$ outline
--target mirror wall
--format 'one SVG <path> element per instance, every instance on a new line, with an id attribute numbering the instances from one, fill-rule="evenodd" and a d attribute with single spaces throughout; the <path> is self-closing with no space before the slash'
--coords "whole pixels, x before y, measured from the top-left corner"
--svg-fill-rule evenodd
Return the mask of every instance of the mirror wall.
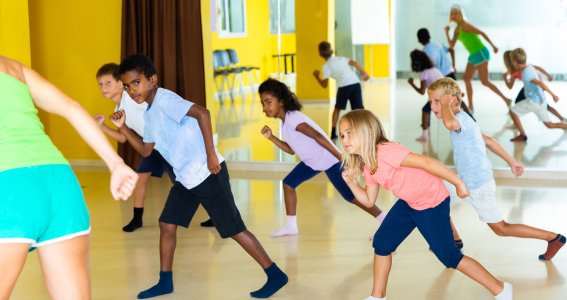
<path id="1" fill-rule="evenodd" d="M 279 162 L 292 162 L 298 160 L 293 156 L 285 154 L 260 134 L 261 127 L 268 124 L 275 135 L 279 135 L 280 120 L 265 118 L 256 91 L 259 83 L 269 77 L 279 78 L 294 89 L 298 80 L 297 73 L 306 65 L 297 63 L 298 57 L 306 54 L 297 51 L 296 26 L 306 26 L 301 23 L 294 24 L 296 15 L 301 6 L 294 1 L 278 0 L 212 0 L 215 27 L 212 40 L 213 50 L 235 49 L 238 60 L 231 71 L 215 71 L 216 92 L 214 105 L 210 109 L 214 113 L 219 149 L 228 161 Z M 333 43 L 335 54 L 355 59 L 374 77 L 362 84 L 365 107 L 375 112 L 382 120 L 393 139 L 406 145 L 416 152 L 430 155 L 449 165 L 453 165 L 449 133 L 432 115 L 429 142 L 418 142 L 414 139 L 421 134 L 421 108 L 428 99 L 413 90 L 407 83 L 407 78 L 412 77 L 418 81 L 419 75 L 410 71 L 410 50 L 423 48 L 417 41 L 416 32 L 421 27 L 428 27 L 433 41 L 447 44 L 443 28 L 448 24 L 450 7 L 455 1 L 443 0 L 428 1 L 390 0 L 392 41 L 390 45 L 368 46 L 352 45 L 350 0 L 319 1 L 333 6 L 325 8 L 334 15 Z M 567 41 L 558 37 L 567 35 L 567 1 L 555 0 L 538 3 L 528 0 L 457 2 L 462 7 L 469 22 L 487 34 L 500 51 L 490 53 L 489 71 L 493 82 L 507 97 L 514 99 L 523 85 L 519 81 L 509 90 L 501 79 L 504 69 L 502 52 L 522 46 L 528 54 L 528 62 L 544 67 L 553 77 L 553 82 L 546 82 L 562 100 L 555 104 L 548 95 L 548 102 L 561 114 L 567 116 L 567 84 L 563 81 L 567 63 L 561 54 L 567 51 Z M 529 168 L 562 170 L 567 168 L 567 137 L 564 130 L 547 128 L 532 115 L 521 117 L 529 138 L 528 143 L 513 143 L 508 140 L 516 135 L 503 100 L 478 81 L 474 79 L 475 115 L 482 130 L 499 141 L 505 148 Z M 303 111 L 329 133 L 331 125 L 330 117 L 334 104 L 335 87 L 331 86 L 328 99 L 300 99 L 305 106 Z M 455 59 L 459 85 L 464 89 L 462 74 L 465 69 L 468 54 L 460 42 L 455 47 Z M 316 89 L 318 85 L 313 76 L 303 76 L 298 79 Z M 495 167 L 505 167 L 505 162 L 489 153 Z M 324 60 L 317 57 L 319 66 L 323 66 Z M 314 17 L 318 17 L 319 11 L 313 11 Z M 517 16 L 533 16 L 525 19 Z M 552 116 L 552 122 L 560 121 Z"/>

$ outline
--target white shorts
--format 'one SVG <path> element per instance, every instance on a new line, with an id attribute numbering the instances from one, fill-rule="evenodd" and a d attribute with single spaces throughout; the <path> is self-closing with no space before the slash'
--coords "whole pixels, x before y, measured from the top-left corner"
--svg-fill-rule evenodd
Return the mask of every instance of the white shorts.
<path id="1" fill-rule="evenodd" d="M 544 122 L 551 122 L 547 108 L 547 103 L 538 104 L 529 99 L 524 100 L 517 103 L 513 106 L 511 108 L 512 111 L 519 116 L 521 116 L 531 112 L 535 113 L 540 121 Z"/>
<path id="2" fill-rule="evenodd" d="M 445 183 L 450 192 L 451 202 L 451 206 L 452 206 L 461 202 L 469 202 L 477 212 L 481 221 L 487 223 L 497 223 L 504 220 L 496 203 L 495 193 L 496 189 L 495 181 L 491 180 L 475 190 L 470 190 L 470 196 L 464 199 L 457 197 L 455 188 L 450 183 L 446 182 Z"/>

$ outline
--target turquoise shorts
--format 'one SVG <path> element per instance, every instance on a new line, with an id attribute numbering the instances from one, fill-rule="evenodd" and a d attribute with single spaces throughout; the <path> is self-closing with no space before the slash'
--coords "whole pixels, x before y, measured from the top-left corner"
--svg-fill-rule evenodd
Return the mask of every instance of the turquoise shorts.
<path id="1" fill-rule="evenodd" d="M 90 230 L 90 219 L 81 187 L 75 175 L 69 165 L 53 164 L 12 169 L 0 172 L 0 243 L 30 243 L 30 251 L 37 247 L 73 238 L 77 236 L 89 234 Z"/>
<path id="2" fill-rule="evenodd" d="M 485 62 L 489 61 L 490 57 L 490 53 L 488 49 L 485 47 L 480 50 L 468 56 L 468 62 L 472 63 L 475 67 Z"/>

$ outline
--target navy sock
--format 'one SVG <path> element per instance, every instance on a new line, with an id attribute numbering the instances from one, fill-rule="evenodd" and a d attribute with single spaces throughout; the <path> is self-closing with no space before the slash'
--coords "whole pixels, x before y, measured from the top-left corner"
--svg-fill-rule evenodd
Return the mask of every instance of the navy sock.
<path id="1" fill-rule="evenodd" d="M 160 279 L 158 283 L 149 289 L 146 290 L 139 293 L 137 296 L 138 299 L 144 299 L 158 296 L 174 292 L 173 291 L 172 271 L 166 272 L 160 270 Z"/>
<path id="2" fill-rule="evenodd" d="M 464 244 L 462 240 L 460 239 L 458 240 L 456 240 L 454 241 L 456 246 L 457 246 L 458 249 L 462 249 L 464 246 Z"/>
<path id="3" fill-rule="evenodd" d="M 257 298 L 267 298 L 271 296 L 288 283 L 288 278 L 286 274 L 274 263 L 264 270 L 268 278 L 267 282 L 265 283 L 263 287 L 256 291 L 250 293 L 251 296 Z"/>

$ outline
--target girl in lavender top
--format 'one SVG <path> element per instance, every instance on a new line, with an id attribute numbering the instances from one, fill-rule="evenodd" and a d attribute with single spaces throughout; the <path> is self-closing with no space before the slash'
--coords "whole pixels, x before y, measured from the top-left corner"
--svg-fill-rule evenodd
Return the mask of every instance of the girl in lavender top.
<path id="1" fill-rule="evenodd" d="M 273 135 L 271 130 L 268 126 L 264 126 L 261 131 L 264 136 L 284 151 L 290 154 L 297 154 L 301 161 L 283 180 L 284 197 L 287 217 L 285 226 L 273 233 L 273 237 L 298 234 L 296 215 L 297 201 L 296 187 L 305 181 L 324 171 L 331 182 L 345 200 L 358 206 L 373 216 L 381 223 L 387 214 L 374 205 L 367 207 L 357 200 L 342 177 L 341 155 L 339 151 L 322 130 L 316 123 L 300 111 L 302 107 L 295 94 L 291 92 L 288 86 L 276 79 L 269 79 L 260 84 L 259 91 L 264 113 L 267 117 L 278 118 L 282 120 L 282 134 L 285 141 L 281 140 Z"/>

